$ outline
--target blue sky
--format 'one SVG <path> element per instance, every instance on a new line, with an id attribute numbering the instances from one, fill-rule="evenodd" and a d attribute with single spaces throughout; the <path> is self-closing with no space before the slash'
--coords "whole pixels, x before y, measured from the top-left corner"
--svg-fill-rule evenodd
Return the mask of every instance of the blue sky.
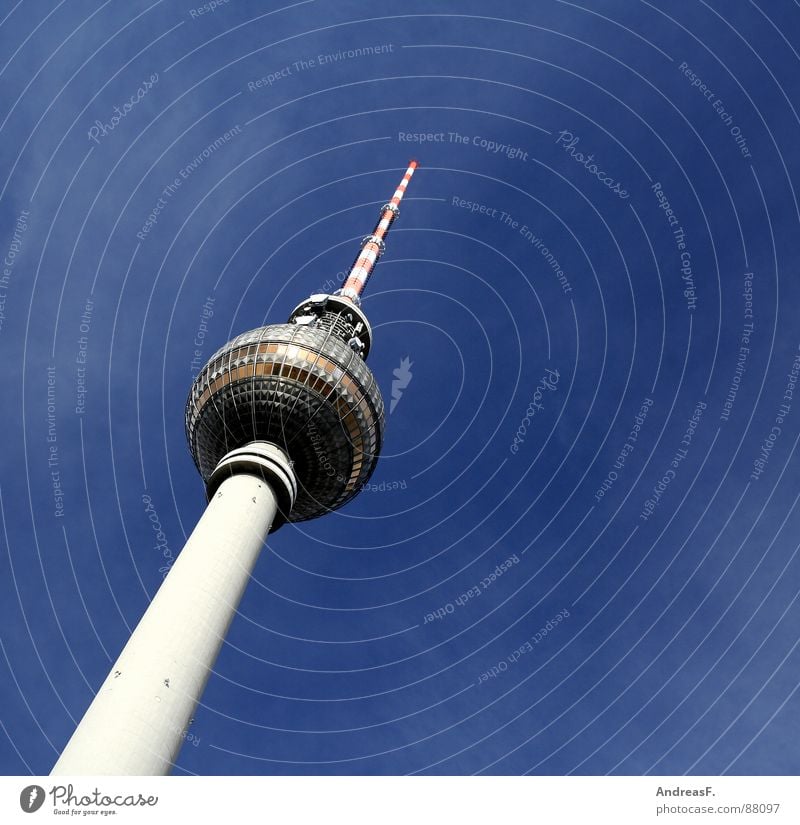
<path id="1" fill-rule="evenodd" d="M 254 3 L 108 2 L 46 3 L 34 0 L 1 11 L 0 192 L 0 344 L 4 358 L 0 557 L 0 764 L 6 774 L 47 773 L 202 511 L 204 492 L 186 447 L 182 413 L 194 366 L 242 330 L 284 319 L 297 301 L 341 277 L 412 156 L 421 161 L 364 303 L 376 335 L 369 362 L 388 402 L 395 370 L 409 358 L 411 377 L 388 420 L 384 452 L 369 489 L 335 515 L 282 529 L 268 540 L 175 769 L 178 774 L 684 774 L 796 774 L 798 671 L 798 372 L 798 15 L 797 3 L 650 2 L 411 2 L 385 9 L 367 2 Z M 155 510 L 164 537 L 159 546 L 149 516 Z"/>

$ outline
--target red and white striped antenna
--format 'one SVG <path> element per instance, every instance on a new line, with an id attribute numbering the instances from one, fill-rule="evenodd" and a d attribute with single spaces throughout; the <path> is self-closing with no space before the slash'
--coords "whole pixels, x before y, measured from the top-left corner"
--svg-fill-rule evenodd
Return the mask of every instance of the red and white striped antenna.
<path id="1" fill-rule="evenodd" d="M 378 260 L 385 250 L 385 239 L 393 222 L 399 215 L 399 206 L 409 182 L 419 162 L 412 159 L 391 200 L 382 207 L 379 220 L 372 233 L 362 240 L 362 248 L 337 294 L 349 300 L 357 306 L 360 302 L 360 297 Z"/>

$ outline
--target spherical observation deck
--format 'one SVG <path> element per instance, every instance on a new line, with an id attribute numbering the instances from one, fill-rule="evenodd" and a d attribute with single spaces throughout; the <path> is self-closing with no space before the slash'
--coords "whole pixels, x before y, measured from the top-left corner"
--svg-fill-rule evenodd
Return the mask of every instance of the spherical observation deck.
<path id="1" fill-rule="evenodd" d="M 290 521 L 309 520 L 339 507 L 356 495 L 374 470 L 382 443 L 384 428 L 384 407 L 379 388 L 363 357 L 369 349 L 371 334 L 363 313 L 351 303 L 335 296 L 317 295 L 299 305 L 286 324 L 268 325 L 239 335 L 215 353 L 195 379 L 186 404 L 185 424 L 190 450 L 203 480 L 208 482 L 218 462 L 230 451 L 254 441 L 269 441 L 284 450 L 292 463 L 298 486 L 296 502 L 285 518 Z"/>

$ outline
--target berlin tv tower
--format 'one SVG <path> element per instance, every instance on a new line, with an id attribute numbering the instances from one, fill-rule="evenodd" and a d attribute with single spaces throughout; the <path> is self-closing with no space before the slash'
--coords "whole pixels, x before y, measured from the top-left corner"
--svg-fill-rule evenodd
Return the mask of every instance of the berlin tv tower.
<path id="1" fill-rule="evenodd" d="M 207 508 L 52 770 L 52 775 L 157 775 L 170 773 L 197 705 L 267 535 L 287 521 L 307 520 L 332 511 L 356 496 L 375 468 L 383 440 L 384 408 L 379 388 L 365 361 L 371 345 L 372 332 L 359 299 L 377 262 L 407 186 L 418 163 L 411 161 L 392 199 L 382 207 L 374 232 L 363 239 L 361 250 L 340 289 L 332 294 L 315 294 L 294 309 L 287 323 L 261 327 L 236 337 L 214 354 L 193 383 L 186 406 L 185 423 L 190 450 L 208 491 Z"/>

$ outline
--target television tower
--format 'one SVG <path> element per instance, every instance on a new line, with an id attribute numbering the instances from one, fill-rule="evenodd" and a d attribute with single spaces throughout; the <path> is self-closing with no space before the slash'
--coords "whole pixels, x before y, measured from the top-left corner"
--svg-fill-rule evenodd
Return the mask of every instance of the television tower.
<path id="1" fill-rule="evenodd" d="M 412 160 L 392 199 L 382 207 L 374 232 L 363 239 L 361 249 L 341 288 L 332 294 L 315 294 L 295 307 L 286 323 L 260 327 L 235 338 L 215 353 L 193 382 L 185 410 L 185 425 L 190 451 L 207 488 L 207 508 L 52 770 L 52 775 L 156 775 L 169 773 L 192 721 L 193 714 L 268 533 L 289 521 L 308 520 L 332 511 L 356 496 L 375 468 L 383 439 L 384 409 L 379 387 L 365 361 L 371 346 L 372 332 L 359 299 L 383 250 L 385 240 L 417 163 Z"/>

